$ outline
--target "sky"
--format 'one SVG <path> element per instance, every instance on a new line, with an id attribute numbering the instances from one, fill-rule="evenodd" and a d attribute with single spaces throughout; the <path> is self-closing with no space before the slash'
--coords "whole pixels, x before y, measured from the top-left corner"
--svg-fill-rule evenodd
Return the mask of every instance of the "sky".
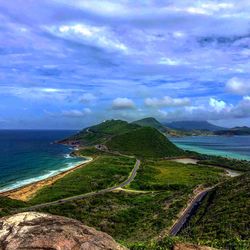
<path id="1" fill-rule="evenodd" d="M 112 0 L 13 0 L 15 1 L 0 1 L 0 129 L 79 129 L 107 119 L 121 119 L 131 121 L 146 117 L 153 116 L 163 122 L 186 120 L 208 120 L 215 124 L 228 127 L 250 125 L 250 0 L 201 1 L 187 0 L 154 0 Z"/>

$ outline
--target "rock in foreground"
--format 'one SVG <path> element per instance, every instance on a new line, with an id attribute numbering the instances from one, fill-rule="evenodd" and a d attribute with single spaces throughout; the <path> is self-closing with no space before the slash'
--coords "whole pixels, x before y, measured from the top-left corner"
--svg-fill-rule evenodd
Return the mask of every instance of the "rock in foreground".
<path id="1" fill-rule="evenodd" d="M 27 212 L 21 213 L 12 216 L 0 218 L 0 250 L 16 250 L 20 249 L 24 250 L 35 249 L 40 250 L 44 249 L 57 250 L 86 250 L 84 249 L 93 250 L 123 250 L 127 249 L 118 244 L 107 234 L 86 226 L 75 220 L 63 217 L 34 212 Z"/>

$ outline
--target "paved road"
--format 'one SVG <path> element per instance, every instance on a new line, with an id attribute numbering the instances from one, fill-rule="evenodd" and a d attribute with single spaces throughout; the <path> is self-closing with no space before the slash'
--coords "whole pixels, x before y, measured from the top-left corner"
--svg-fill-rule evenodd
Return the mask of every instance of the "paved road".
<path id="1" fill-rule="evenodd" d="M 51 202 L 40 204 L 21 209 L 21 211 L 25 211 L 35 209 L 46 207 L 48 206 L 61 204 L 65 203 L 69 201 L 73 201 L 97 195 L 102 194 L 113 191 L 119 188 L 122 188 L 131 183 L 134 179 L 136 175 L 138 169 L 140 165 L 140 160 L 136 159 L 136 161 L 134 167 L 129 176 L 125 181 L 120 184 L 116 186 L 105 189 L 99 191 L 83 194 L 66 198 Z"/>
<path id="2" fill-rule="evenodd" d="M 196 207 L 194 206 L 199 206 L 199 204 L 206 195 L 212 188 L 211 189 L 207 189 L 198 194 L 187 208 L 184 212 L 182 216 L 179 219 L 172 227 L 170 230 L 169 235 L 172 236 L 176 236 L 180 231 L 187 221 L 192 215 L 192 210 Z"/>

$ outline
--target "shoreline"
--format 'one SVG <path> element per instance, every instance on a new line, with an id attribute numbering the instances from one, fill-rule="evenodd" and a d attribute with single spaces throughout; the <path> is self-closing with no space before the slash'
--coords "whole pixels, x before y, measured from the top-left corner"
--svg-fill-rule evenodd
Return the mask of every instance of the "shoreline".
<path id="1" fill-rule="evenodd" d="M 8 197 L 9 198 L 18 200 L 27 201 L 32 198 L 35 193 L 39 190 L 45 186 L 51 185 L 52 184 L 58 180 L 62 178 L 68 174 L 76 170 L 93 161 L 93 157 L 85 157 L 86 159 L 87 160 L 67 170 L 58 173 L 54 175 L 47 178 L 30 183 L 16 188 L 1 192 L 0 190 L 0 196 Z"/>

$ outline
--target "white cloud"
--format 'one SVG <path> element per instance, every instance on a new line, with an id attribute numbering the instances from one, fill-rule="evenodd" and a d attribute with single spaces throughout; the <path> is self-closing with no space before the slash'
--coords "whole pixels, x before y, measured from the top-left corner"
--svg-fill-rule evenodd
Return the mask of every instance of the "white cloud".
<path id="1" fill-rule="evenodd" d="M 223 101 L 221 99 L 221 101 L 214 98 L 210 98 L 209 105 L 213 108 L 214 108 L 215 111 L 219 112 L 226 108 L 227 106 L 227 104 Z"/>
<path id="2" fill-rule="evenodd" d="M 133 101 L 131 99 L 127 98 L 117 98 L 113 100 L 112 105 L 112 109 L 116 110 L 129 109 L 135 109 L 135 105 Z"/>
<path id="3" fill-rule="evenodd" d="M 74 110 L 76 109 L 71 110 L 67 110 L 62 112 L 63 115 L 69 117 L 83 117 L 87 115 L 92 113 L 91 109 L 87 108 L 82 109 L 84 110 Z"/>
<path id="4" fill-rule="evenodd" d="M 151 107 L 175 107 L 186 106 L 190 105 L 190 100 L 187 98 L 174 98 L 167 96 L 162 97 L 164 98 L 146 98 L 145 101 L 145 105 Z"/>
<path id="5" fill-rule="evenodd" d="M 72 24 L 57 26 L 47 27 L 47 30 L 57 36 L 66 38 L 71 40 L 75 40 L 79 42 L 88 43 L 88 44 L 93 46 L 93 45 L 111 50 L 118 50 L 123 52 L 127 52 L 128 49 L 126 45 L 119 40 L 108 27 L 100 26 L 94 26 L 81 23 L 79 23 L 72 25 Z"/>
<path id="6" fill-rule="evenodd" d="M 232 77 L 226 84 L 226 89 L 231 92 L 237 94 L 244 95 L 250 93 L 250 81 L 246 79 L 241 79 L 236 77 Z"/>

